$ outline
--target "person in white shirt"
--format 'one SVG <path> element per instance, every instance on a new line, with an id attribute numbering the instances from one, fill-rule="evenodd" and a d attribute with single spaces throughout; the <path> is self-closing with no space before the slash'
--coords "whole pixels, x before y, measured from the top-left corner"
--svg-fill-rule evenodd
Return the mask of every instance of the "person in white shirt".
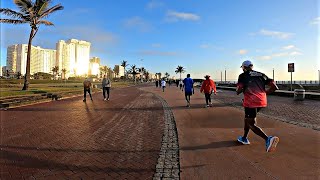
<path id="1" fill-rule="evenodd" d="M 180 79 L 179 84 L 180 90 L 184 91 L 183 90 L 183 81 L 181 80 Z"/>
<path id="2" fill-rule="evenodd" d="M 166 82 L 163 78 L 161 82 L 161 86 L 163 90 L 163 93 L 166 86 Z"/>

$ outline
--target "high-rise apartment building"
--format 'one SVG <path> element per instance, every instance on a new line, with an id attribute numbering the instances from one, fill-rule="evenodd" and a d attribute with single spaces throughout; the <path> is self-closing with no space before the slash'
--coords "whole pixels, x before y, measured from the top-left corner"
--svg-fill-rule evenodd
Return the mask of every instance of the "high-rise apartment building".
<path id="1" fill-rule="evenodd" d="M 57 64 L 59 65 L 59 69 L 66 69 L 66 77 L 72 76 L 87 75 L 89 72 L 89 65 L 90 49 L 91 43 L 85 41 L 73 39 L 71 39 L 67 41 L 60 40 L 56 45 L 57 53 Z"/>
<path id="2" fill-rule="evenodd" d="M 56 66 L 56 50 L 48 49 L 44 49 L 38 46 L 37 47 L 33 46 L 31 46 L 30 70 L 30 74 L 35 74 L 33 73 L 41 72 L 50 73 L 52 68 L 52 67 Z M 14 74 L 18 72 L 20 72 L 23 76 L 26 72 L 27 56 L 28 49 L 28 45 L 26 44 L 16 44 L 18 45 L 13 45 L 8 47 L 7 52 L 7 68 L 9 72 Z"/>
<path id="3" fill-rule="evenodd" d="M 96 57 L 94 57 L 90 59 L 89 70 L 89 75 L 95 75 L 99 76 L 100 72 L 100 68 L 99 70 L 100 64 L 100 58 Z"/>
<path id="4" fill-rule="evenodd" d="M 124 76 L 125 72 L 124 71 L 124 67 L 120 65 L 115 65 L 114 70 L 114 72 L 117 78 L 121 78 L 119 77 Z"/>
<path id="5" fill-rule="evenodd" d="M 16 67 L 17 69 L 17 59 L 18 53 L 17 48 L 18 50 L 18 45 L 12 45 L 7 48 L 7 56 L 6 69 L 11 73 L 15 73 L 17 72 Z"/>

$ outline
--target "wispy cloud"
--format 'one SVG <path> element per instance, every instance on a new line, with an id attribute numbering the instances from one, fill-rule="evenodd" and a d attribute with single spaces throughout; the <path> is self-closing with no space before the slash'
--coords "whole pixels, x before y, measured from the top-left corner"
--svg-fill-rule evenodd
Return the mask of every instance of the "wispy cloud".
<path id="1" fill-rule="evenodd" d="M 151 25 L 144 20 L 143 18 L 136 16 L 134 17 L 133 17 L 129 19 L 125 20 L 124 25 L 127 28 L 131 28 L 136 29 L 140 31 L 145 32 L 149 31 L 151 29 Z"/>
<path id="2" fill-rule="evenodd" d="M 314 18 L 310 23 L 312 25 L 316 25 L 320 24 L 320 17 L 316 17 L 318 18 Z"/>
<path id="3" fill-rule="evenodd" d="M 146 8 L 150 10 L 157 8 L 163 7 L 164 5 L 164 3 L 156 0 L 151 0 L 151 1 L 147 3 Z"/>
<path id="4" fill-rule="evenodd" d="M 211 47 L 211 45 L 209 44 L 202 44 L 201 43 L 200 48 L 207 49 Z"/>
<path id="5" fill-rule="evenodd" d="M 248 50 L 244 49 L 242 49 L 237 52 L 237 53 L 241 55 L 244 55 L 248 53 Z"/>
<path id="6" fill-rule="evenodd" d="M 288 39 L 292 37 L 292 36 L 296 34 L 292 33 L 286 32 L 275 31 L 271 30 L 262 29 L 257 33 L 250 33 L 250 35 L 257 35 L 270 36 L 274 38 L 283 39 Z"/>
<path id="7" fill-rule="evenodd" d="M 180 20 L 187 21 L 196 21 L 200 20 L 200 16 L 196 14 L 183 12 L 179 12 L 170 10 L 170 11 L 167 12 L 166 17 L 166 21 L 169 22 L 176 22 Z"/>
<path id="8" fill-rule="evenodd" d="M 287 50 L 293 49 L 297 48 L 293 45 L 290 45 L 282 47 L 282 49 Z"/>
<path id="9" fill-rule="evenodd" d="M 151 47 L 157 48 L 161 47 L 161 44 L 157 43 L 154 43 L 150 45 L 153 46 Z"/>
<path id="10" fill-rule="evenodd" d="M 269 55 L 261 56 L 257 57 L 258 60 L 270 60 L 274 58 L 283 57 L 289 57 L 303 55 L 301 52 L 297 51 L 294 51 L 290 52 L 284 52 L 274 53 Z"/>
<path id="11" fill-rule="evenodd" d="M 171 51 L 163 51 L 147 50 L 143 50 L 138 52 L 139 55 L 148 56 L 178 56 L 179 54 L 179 53 Z"/>

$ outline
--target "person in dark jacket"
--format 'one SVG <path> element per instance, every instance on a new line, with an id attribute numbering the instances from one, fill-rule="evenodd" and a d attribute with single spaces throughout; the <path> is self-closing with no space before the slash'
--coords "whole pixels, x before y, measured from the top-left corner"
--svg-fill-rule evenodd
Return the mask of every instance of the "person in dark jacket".
<path id="1" fill-rule="evenodd" d="M 111 82 L 109 78 L 105 77 L 107 76 L 105 74 L 104 77 L 102 81 L 103 94 L 104 100 L 105 101 L 109 101 L 110 95 Z M 107 97 L 106 99 L 106 94 L 105 94 L 107 91 Z"/>

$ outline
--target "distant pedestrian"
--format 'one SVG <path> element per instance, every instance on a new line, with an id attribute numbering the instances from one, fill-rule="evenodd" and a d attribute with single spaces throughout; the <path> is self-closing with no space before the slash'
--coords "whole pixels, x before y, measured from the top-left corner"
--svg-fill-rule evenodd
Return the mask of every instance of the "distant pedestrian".
<path id="1" fill-rule="evenodd" d="M 170 79 L 168 82 L 170 87 L 172 82 Z"/>
<path id="2" fill-rule="evenodd" d="M 91 87 L 92 85 L 89 79 L 87 78 L 86 78 L 83 83 L 84 89 L 84 97 L 83 102 L 86 102 L 86 93 L 88 92 L 90 96 L 91 100 L 94 100 L 92 98 L 91 91 Z"/>
<path id="3" fill-rule="evenodd" d="M 164 93 L 164 89 L 166 88 L 166 81 L 164 79 L 161 81 L 161 86 Z"/>
<path id="4" fill-rule="evenodd" d="M 179 84 L 180 90 L 184 91 L 183 90 L 183 82 L 180 78 Z"/>
<path id="5" fill-rule="evenodd" d="M 110 79 L 105 76 L 107 75 L 104 75 L 104 77 L 102 81 L 103 94 L 104 100 L 105 101 L 109 101 L 110 99 L 110 93 L 111 83 Z M 107 97 L 106 99 L 106 94 L 105 94 L 107 91 Z"/>
<path id="6" fill-rule="evenodd" d="M 154 83 L 156 84 L 156 88 L 158 88 L 159 82 L 157 81 Z"/>
<path id="7" fill-rule="evenodd" d="M 244 130 L 244 135 L 238 137 L 238 141 L 243 144 L 250 144 L 248 138 L 248 134 L 250 129 L 256 134 L 263 138 L 266 143 L 266 151 L 270 152 L 275 150 L 278 142 L 279 142 L 279 138 L 275 136 L 267 136 L 261 128 L 256 125 L 256 116 L 259 111 L 263 108 L 267 106 L 267 99 L 266 95 L 273 92 L 278 89 L 278 88 L 272 79 L 268 78 L 265 74 L 253 70 L 253 65 L 251 61 L 247 60 L 242 63 L 243 73 L 239 75 L 238 82 L 236 90 L 237 94 L 244 93 L 244 99 L 243 104 L 245 112 L 245 116 L 244 121 L 245 121 Z M 266 92 L 265 88 L 266 85 L 269 85 L 270 87 Z"/>
<path id="8" fill-rule="evenodd" d="M 210 77 L 211 76 L 207 75 L 206 74 L 205 79 L 202 84 L 200 91 L 202 93 L 203 91 L 205 95 L 206 105 L 205 107 L 209 107 L 211 106 L 212 108 L 211 96 L 214 91 L 215 96 L 216 94 L 216 86 L 214 82 Z"/>
<path id="9" fill-rule="evenodd" d="M 161 83 L 163 81 L 159 80 L 158 82 L 159 86 L 159 88 L 162 88 Z"/>
<path id="10" fill-rule="evenodd" d="M 185 92 L 185 98 L 187 102 L 187 107 L 190 107 L 190 98 L 192 95 L 193 93 L 194 95 L 194 88 L 193 86 L 194 82 L 192 78 L 191 79 L 190 74 L 187 74 L 187 79 L 186 77 L 183 81 L 183 84 Z"/>
<path id="11" fill-rule="evenodd" d="M 175 80 L 176 86 L 179 87 L 179 81 L 177 80 Z"/>

